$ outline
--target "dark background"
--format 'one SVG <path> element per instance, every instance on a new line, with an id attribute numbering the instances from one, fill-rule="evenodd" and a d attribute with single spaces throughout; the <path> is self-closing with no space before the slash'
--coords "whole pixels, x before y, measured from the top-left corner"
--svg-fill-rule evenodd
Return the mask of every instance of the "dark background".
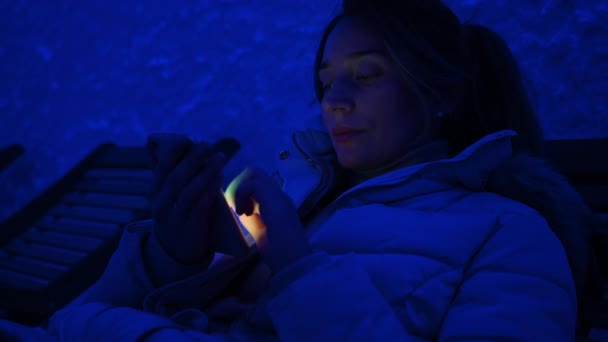
<path id="1" fill-rule="evenodd" d="M 13 143 L 24 144 L 27 153 L 0 175 L 0 220 L 22 206 L 55 181 L 94 147 L 106 141 L 129 145 L 142 144 L 151 131 L 172 131 L 185 133 L 199 139 L 213 140 L 226 135 L 236 136 L 245 147 L 228 169 L 228 174 L 233 175 L 246 164 L 254 163 L 267 167 L 287 140 L 288 132 L 319 113 L 312 91 L 312 61 L 323 27 L 336 11 L 337 0 L 258 0 L 160 1 L 115 0 L 97 1 L 52 0 L 22 1 L 0 0 L 0 147 Z M 461 18 L 488 25 L 503 35 L 518 58 L 529 83 L 548 138 L 608 137 L 608 109 L 606 101 L 608 82 L 608 0 L 517 0 L 503 1 L 449 0 L 449 4 Z"/>

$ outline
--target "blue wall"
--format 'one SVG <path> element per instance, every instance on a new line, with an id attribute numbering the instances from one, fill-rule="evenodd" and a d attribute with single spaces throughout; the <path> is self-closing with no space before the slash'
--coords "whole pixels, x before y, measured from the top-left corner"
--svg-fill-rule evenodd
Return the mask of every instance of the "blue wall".
<path id="1" fill-rule="evenodd" d="M 178 131 L 203 139 L 214 139 L 227 134 L 237 136 L 246 147 L 228 170 L 231 175 L 247 163 L 267 164 L 286 140 L 285 134 L 304 119 L 318 113 L 311 86 L 312 59 L 323 25 L 329 20 L 337 5 L 335 0 L 290 0 L 138 1 L 134 0 L 80 1 L 57 0 L 15 1 L 3 0 L 0 4 L 0 144 L 22 143 L 28 151 L 20 160 L 0 175 L 0 220 L 22 206 L 55 181 L 88 152 L 102 142 L 113 141 L 122 144 L 141 144 L 150 131 Z M 476 0 L 447 1 L 461 17 L 491 26 L 507 39 L 530 81 L 548 138 L 608 137 L 608 110 L 605 98 L 608 85 L 608 3 L 603 0 L 482 1 Z"/>

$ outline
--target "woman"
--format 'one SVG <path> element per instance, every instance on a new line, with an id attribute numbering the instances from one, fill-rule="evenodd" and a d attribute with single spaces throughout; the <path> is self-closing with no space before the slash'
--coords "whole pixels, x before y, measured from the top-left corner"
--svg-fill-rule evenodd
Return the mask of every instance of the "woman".
<path id="1" fill-rule="evenodd" d="M 541 155 L 542 136 L 512 56 L 501 38 L 483 26 L 463 25 L 441 1 L 386 1 L 344 0 L 342 12 L 326 27 L 315 62 L 315 89 L 322 108 L 323 127 L 293 134 L 294 146 L 280 154 L 279 171 L 273 178 L 253 168 L 233 182 L 235 209 L 257 238 L 257 252 L 243 258 L 224 258 L 210 266 L 213 247 L 206 244 L 208 207 L 219 186 L 223 157 L 218 155 L 207 158 L 208 167 L 198 172 L 209 148 L 186 141 L 176 145 L 172 160 L 160 161 L 155 180 L 155 227 L 129 227 L 102 278 L 76 301 L 53 317 L 49 329 L 63 339 L 162 340 L 333 340 L 467 340 L 568 341 L 574 340 L 577 310 L 576 282 L 585 278 L 588 234 L 577 225 L 587 213 L 575 191 L 533 155 Z"/>

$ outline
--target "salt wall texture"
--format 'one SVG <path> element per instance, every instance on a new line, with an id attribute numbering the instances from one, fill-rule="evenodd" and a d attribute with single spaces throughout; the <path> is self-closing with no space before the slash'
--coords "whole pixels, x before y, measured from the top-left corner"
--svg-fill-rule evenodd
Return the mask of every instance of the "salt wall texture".
<path id="1" fill-rule="evenodd" d="M 50 1 L 0 1 L 0 145 L 22 143 L 27 153 L 0 175 L 0 220 L 25 204 L 54 182 L 94 147 L 107 140 L 128 145 L 142 144 L 150 131 L 184 132 L 195 138 L 213 140 L 225 135 L 233 135 L 242 141 L 245 148 L 227 170 L 229 178 L 248 163 L 268 165 L 286 140 L 285 133 L 319 112 L 311 86 L 312 59 L 323 26 L 337 9 L 337 0 L 285 0 L 145 1 L 127 0 L 85 1 L 54 0 Z M 504 36 L 514 51 L 530 81 L 548 138 L 608 137 L 608 110 L 604 101 L 608 84 L 608 3 L 604 0 L 541 0 L 497 1 L 451 0 L 449 4 L 462 19 L 489 25 Z"/>

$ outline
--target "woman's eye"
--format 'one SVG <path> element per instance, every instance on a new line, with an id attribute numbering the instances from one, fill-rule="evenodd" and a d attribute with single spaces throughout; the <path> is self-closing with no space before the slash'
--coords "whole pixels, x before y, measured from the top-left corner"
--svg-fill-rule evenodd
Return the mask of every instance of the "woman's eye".
<path id="1" fill-rule="evenodd" d="M 358 82 L 368 83 L 373 81 L 382 76 L 382 72 L 380 71 L 371 71 L 363 73 L 357 74 L 354 76 L 354 80 Z M 321 83 L 321 88 L 323 92 L 327 91 L 331 88 L 333 84 L 331 83 Z"/>
<path id="2" fill-rule="evenodd" d="M 364 82 L 373 80 L 380 76 L 380 73 L 368 73 L 364 74 L 360 74 L 355 77 L 356 80 L 358 81 L 362 81 Z"/>

